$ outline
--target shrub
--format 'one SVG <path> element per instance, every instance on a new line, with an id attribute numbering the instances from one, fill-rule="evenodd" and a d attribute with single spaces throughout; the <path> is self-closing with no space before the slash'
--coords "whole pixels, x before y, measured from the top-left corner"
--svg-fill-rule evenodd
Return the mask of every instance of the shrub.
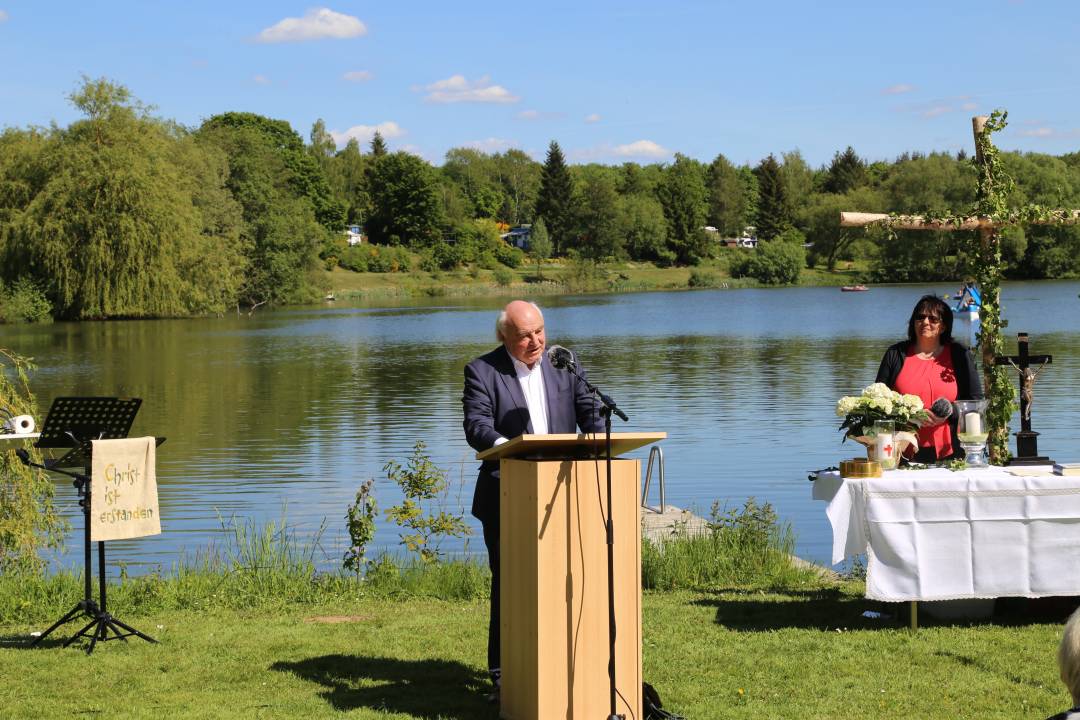
<path id="1" fill-rule="evenodd" d="M 348 506 L 346 515 L 348 532 L 350 539 L 350 546 L 346 552 L 343 561 L 343 567 L 360 575 L 366 565 L 365 558 L 367 546 L 374 537 L 375 531 L 375 518 L 378 512 L 376 500 L 372 492 L 374 480 L 370 478 L 361 485 L 357 493 L 354 503 Z"/>
<path id="2" fill-rule="evenodd" d="M 504 267 L 499 267 L 494 270 L 494 278 L 497 284 L 502 287 L 507 287 L 512 284 L 515 278 L 515 275 L 512 270 Z"/>
<path id="3" fill-rule="evenodd" d="M 386 516 L 406 531 L 398 536 L 409 551 L 416 552 L 425 563 L 439 560 L 438 539 L 443 536 L 460 537 L 471 534 L 471 530 L 464 521 L 463 512 L 449 513 L 442 507 L 448 487 L 446 472 L 437 467 L 426 453 L 424 441 L 417 441 L 405 467 L 391 459 L 384 467 L 388 478 L 400 487 L 405 497 L 401 503 L 386 510 Z M 424 504 L 435 501 L 436 508 L 425 508 Z"/>
<path id="4" fill-rule="evenodd" d="M 52 307 L 43 290 L 29 278 L 23 277 L 6 287 L 0 282 L 0 322 L 13 323 L 31 322 L 52 322 Z"/>
<path id="5" fill-rule="evenodd" d="M 688 287 L 695 288 L 708 288 L 719 287 L 721 283 L 720 279 L 716 274 L 695 268 L 691 270 L 688 282 Z"/>
<path id="6" fill-rule="evenodd" d="M 771 285 L 790 284 L 797 282 L 802 269 L 805 265 L 805 250 L 799 243 L 786 241 L 782 236 L 771 241 L 761 242 L 755 250 L 747 252 L 744 256 L 732 262 L 730 269 L 732 277 L 752 277 L 762 283 Z"/>
<path id="7" fill-rule="evenodd" d="M 412 257 L 407 249 L 401 247 L 366 244 L 347 248 L 343 252 L 338 264 L 343 268 L 358 272 L 388 273 L 393 272 L 410 272 L 412 263 Z"/>

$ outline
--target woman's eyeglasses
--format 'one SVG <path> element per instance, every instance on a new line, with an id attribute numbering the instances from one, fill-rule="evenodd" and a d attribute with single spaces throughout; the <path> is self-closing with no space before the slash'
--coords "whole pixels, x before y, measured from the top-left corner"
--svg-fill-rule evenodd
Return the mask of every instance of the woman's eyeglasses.
<path id="1" fill-rule="evenodd" d="M 915 314 L 915 321 L 926 321 L 932 324 L 941 324 L 943 320 L 939 317 L 934 315 L 924 314 Z"/>

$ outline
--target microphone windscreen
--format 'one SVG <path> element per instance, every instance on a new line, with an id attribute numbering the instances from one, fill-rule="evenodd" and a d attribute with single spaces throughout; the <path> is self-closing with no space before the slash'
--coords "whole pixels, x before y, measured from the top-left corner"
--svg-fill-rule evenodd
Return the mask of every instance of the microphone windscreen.
<path id="1" fill-rule="evenodd" d="M 933 414 L 941 418 L 946 418 L 950 416 L 954 410 L 951 402 L 944 398 L 940 398 L 931 405 L 930 410 Z"/>

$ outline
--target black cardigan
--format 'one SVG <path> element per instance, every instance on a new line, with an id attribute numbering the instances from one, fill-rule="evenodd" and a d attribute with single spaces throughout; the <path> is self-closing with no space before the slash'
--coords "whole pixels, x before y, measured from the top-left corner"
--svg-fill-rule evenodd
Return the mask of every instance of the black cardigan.
<path id="1" fill-rule="evenodd" d="M 950 343 L 952 361 L 957 383 L 957 400 L 983 399 L 983 394 L 980 376 L 975 367 L 973 355 L 964 345 L 954 341 Z M 902 368 L 911 341 L 904 340 L 889 347 L 881 362 L 875 382 L 882 382 L 895 391 L 895 382 Z M 956 437 L 958 419 L 955 413 L 948 418 L 952 438 Z M 962 457 L 964 453 L 957 443 L 955 444 L 953 457 Z"/>

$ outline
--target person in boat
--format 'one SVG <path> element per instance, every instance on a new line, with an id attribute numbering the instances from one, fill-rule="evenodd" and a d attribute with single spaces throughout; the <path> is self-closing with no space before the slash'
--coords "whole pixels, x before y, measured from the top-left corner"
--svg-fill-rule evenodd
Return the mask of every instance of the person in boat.
<path id="1" fill-rule="evenodd" d="M 977 309 L 981 303 L 981 297 L 978 292 L 973 281 L 967 281 L 961 289 L 956 307 L 958 311 L 965 310 Z"/>
<path id="2" fill-rule="evenodd" d="M 965 456 L 955 438 L 957 422 L 950 403 L 958 400 L 983 398 L 981 383 L 970 350 L 952 339 L 953 314 L 948 305 L 935 295 L 925 295 L 916 303 L 908 322 L 907 339 L 890 346 L 882 359 L 876 379 L 897 392 L 919 396 L 930 415 L 918 431 L 918 448 L 911 460 L 928 463 Z M 934 403 L 943 398 L 949 405 Z"/>

